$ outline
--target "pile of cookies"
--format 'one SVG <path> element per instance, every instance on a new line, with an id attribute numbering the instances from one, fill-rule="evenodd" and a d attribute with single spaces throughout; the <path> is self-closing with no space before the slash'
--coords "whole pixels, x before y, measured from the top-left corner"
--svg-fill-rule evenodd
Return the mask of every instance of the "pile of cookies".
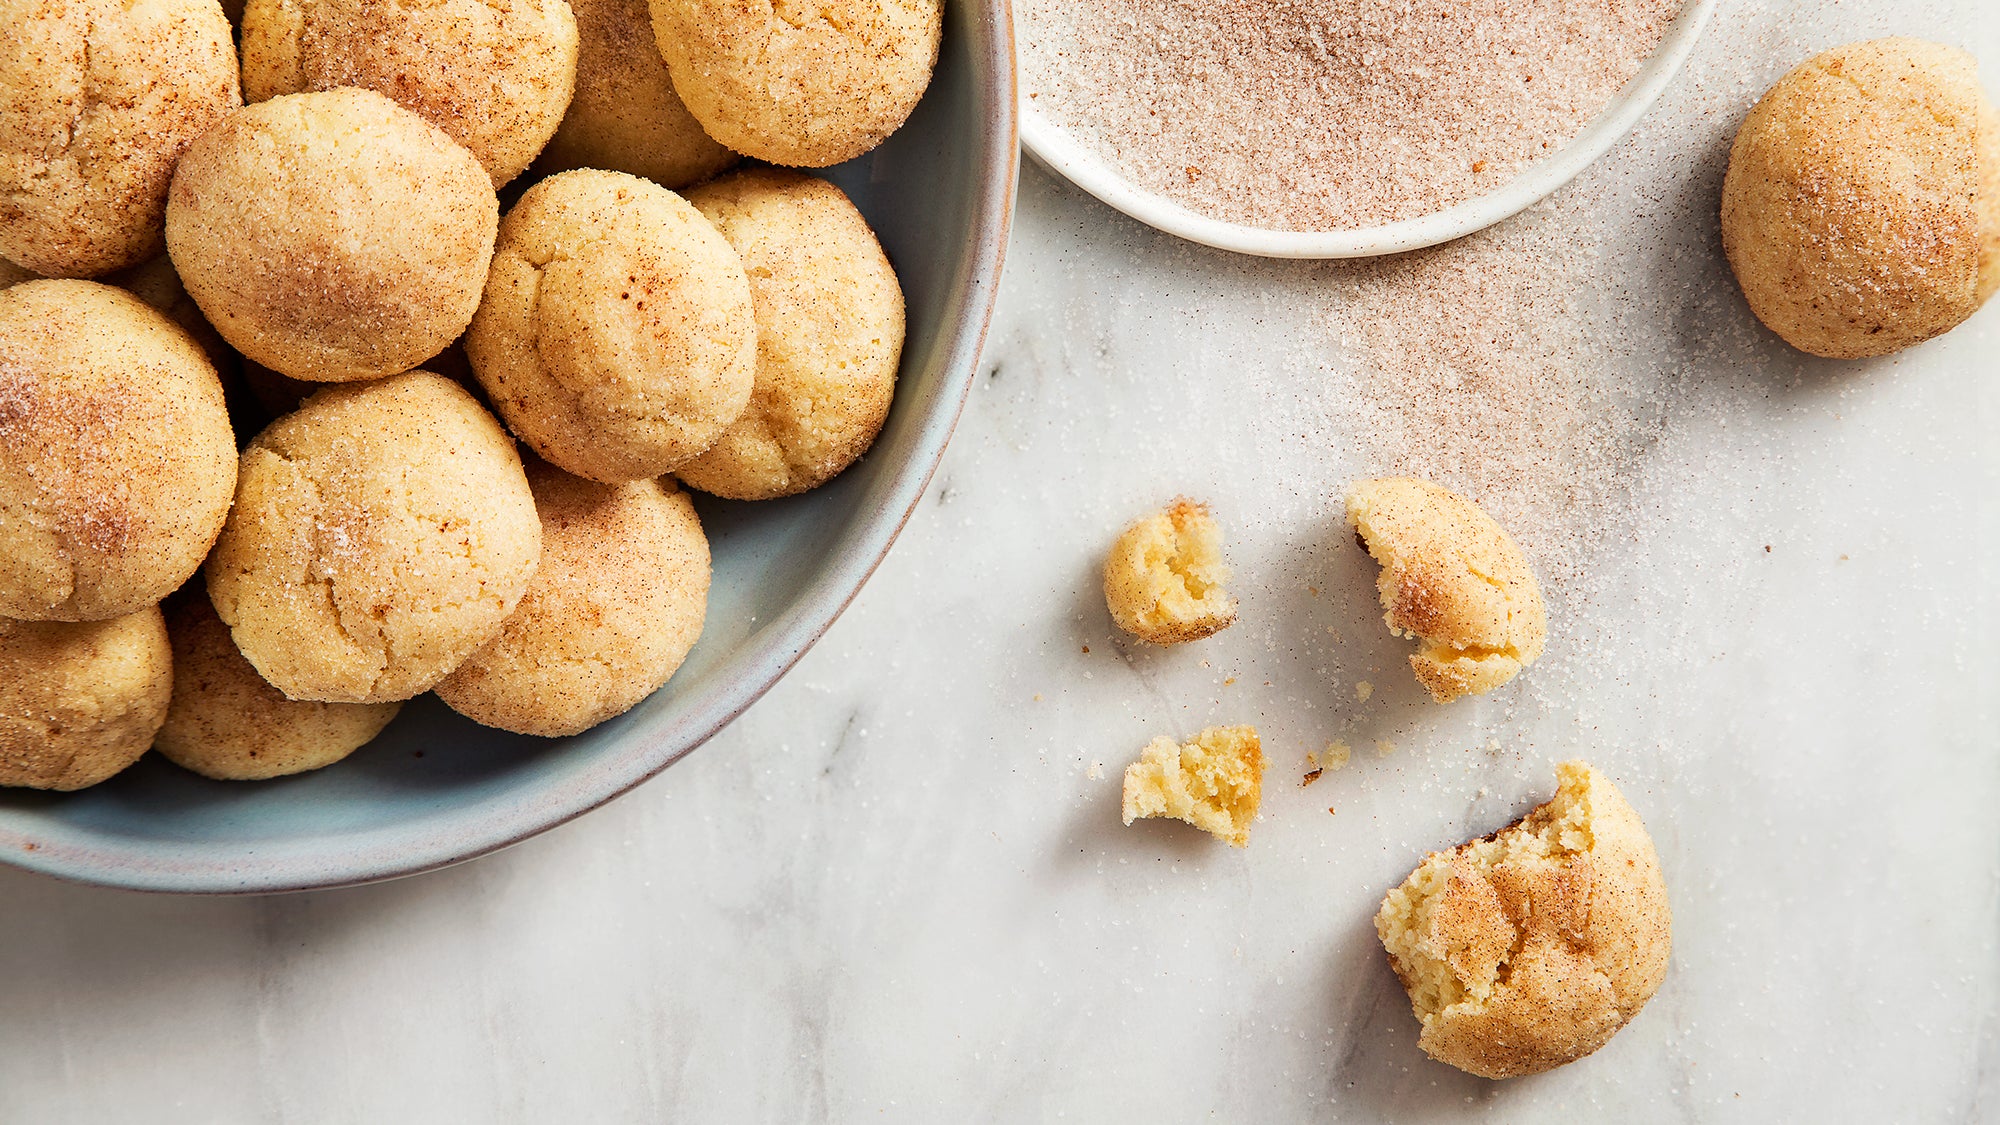
<path id="1" fill-rule="evenodd" d="M 215 0 L 0 0 L 9 42 L 0 52 L 0 785 L 70 791 L 106 780 L 154 746 L 178 764 L 214 778 L 266 778 L 327 766 L 376 736 L 406 700 L 429 690 L 477 723 L 540 736 L 571 735 L 626 711 L 673 676 L 703 629 L 710 549 L 687 488 L 738 501 L 789 496 L 825 483 L 865 453 L 888 413 L 904 339 L 904 297 L 874 232 L 838 187 L 802 172 L 865 154 L 903 123 L 927 87 L 941 36 L 942 0 L 846 0 L 803 13 L 710 0 L 450 0 L 407 6 L 356 0 L 249 0 L 233 20 Z"/>

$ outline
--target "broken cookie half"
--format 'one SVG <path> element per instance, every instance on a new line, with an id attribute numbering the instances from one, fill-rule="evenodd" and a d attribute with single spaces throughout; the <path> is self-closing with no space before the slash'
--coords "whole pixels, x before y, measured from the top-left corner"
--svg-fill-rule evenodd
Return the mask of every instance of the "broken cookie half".
<path id="1" fill-rule="evenodd" d="M 1378 586 L 1387 624 L 1397 636 L 1414 636 L 1422 643 L 1409 660 L 1416 675 L 1438 703 L 1488 691 L 1506 682 L 1541 655 L 1546 641 L 1546 608 L 1538 584 L 1518 546 L 1492 518 L 1467 498 L 1430 482 L 1406 478 L 1382 478 L 1356 482 L 1347 496 L 1348 519 L 1358 538 L 1381 568 Z"/>
<path id="2" fill-rule="evenodd" d="M 1609 779 L 1582 761 L 1559 765 L 1557 796 L 1500 832 L 1431 855 L 1385 898 L 1374 920 L 1380 938 L 1422 1024 L 1419 1045 L 1432 1057 L 1475 1075 L 1498 1079 L 1544 1072 L 1597 1050 L 1655 994 L 1666 974 L 1671 944 L 1671 911 L 1655 848 L 1637 814 Z"/>
<path id="3" fill-rule="evenodd" d="M 1236 601 L 1221 588 L 1230 575 L 1221 555 L 1221 530 L 1205 506 L 1182 497 L 1165 510 L 1136 521 L 1123 532 L 1112 548 L 1104 569 L 1104 588 L 1107 607 L 1118 628 L 1144 640 L 1164 646 L 1208 637 L 1236 621 Z"/>
<path id="4" fill-rule="evenodd" d="M 1123 785 L 1123 823 L 1146 817 L 1174 817 L 1212 834 L 1239 848 L 1247 845 L 1250 826 L 1258 810 L 1265 764 L 1257 731 L 1252 725 L 1207 728 L 1186 744 L 1164 736 L 1154 739 L 1125 771 Z"/>

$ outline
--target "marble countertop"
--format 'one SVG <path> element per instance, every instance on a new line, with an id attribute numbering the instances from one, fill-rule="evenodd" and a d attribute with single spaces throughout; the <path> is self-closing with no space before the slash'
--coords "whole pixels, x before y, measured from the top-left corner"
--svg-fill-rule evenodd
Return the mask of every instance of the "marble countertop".
<path id="1" fill-rule="evenodd" d="M 0 869 L 0 1119 L 9 1122 L 984 1121 L 1989 1120 L 2000 1114 L 2000 677 L 1993 642 L 2000 521 L 2000 302 L 1948 336 L 1882 362 L 1808 363 L 1755 326 L 1722 264 L 1712 214 L 1731 132 L 1750 100 L 1791 64 L 1828 44 L 1895 32 L 1963 42 L 2000 92 L 2000 14 L 1986 0 L 1725 2 L 1687 70 L 1633 137 L 1515 231 L 1577 230 L 1596 249 L 1571 268 L 1596 298 L 1577 354 L 1608 390 L 1586 405 L 1638 437 L 1611 493 L 1579 513 L 1515 512 L 1551 537 L 1553 634 L 1546 659 L 1501 693 L 1441 709 L 1423 701 L 1371 604 L 1370 574 L 1340 525 L 1341 486 L 1384 467 L 1380 446 L 1324 401 L 1357 378 L 1353 349 L 1330 326 L 1355 267 L 1242 260 L 1159 237 L 1029 166 L 1000 309 L 974 396 L 924 504 L 862 597 L 792 675 L 705 749 L 612 806 L 500 855 L 400 883 L 290 897 L 196 900 L 99 891 Z M 1369 924 L 1377 900 L 1427 851 L 1500 826 L 1551 792 L 1553 764 L 1579 755 L 1613 775 L 1655 835 L 1676 909 L 1673 967 L 1659 996 L 1599 1054 L 1548 1075 L 1495 1085 L 1430 1062 Z M 1122 522 L 1181 491 L 1212 501 L 1229 530 L 1243 620 L 1210 642 L 1149 652 L 1116 639 L 1095 585 L 1100 555 Z M 1220 722 L 1258 723 L 1272 759 L 1263 816 L 1240 852 L 1168 822 L 1118 824 L 1118 772 L 1148 738 Z M 1305 753 L 1339 737 L 1356 747 L 1353 762 L 1304 788 Z"/>

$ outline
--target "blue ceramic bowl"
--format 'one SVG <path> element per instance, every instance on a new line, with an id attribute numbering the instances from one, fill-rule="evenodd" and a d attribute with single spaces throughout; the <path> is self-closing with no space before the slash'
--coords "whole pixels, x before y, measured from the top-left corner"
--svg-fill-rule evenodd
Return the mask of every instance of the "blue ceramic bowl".
<path id="1" fill-rule="evenodd" d="M 475 857 L 534 835 L 597 807 L 658 773 L 718 731 L 777 681 L 827 629 L 882 559 L 929 481 L 968 393 L 999 279 L 1018 169 L 1011 20 L 1007 0 L 947 0 L 941 57 L 930 88 L 911 119 L 877 151 L 829 172 L 873 224 L 902 280 L 908 306 L 908 335 L 893 409 L 871 453 L 842 476 L 805 496 L 756 504 L 698 501 L 715 558 L 705 635 L 670 684 L 627 714 L 574 738 L 542 741 L 482 728 L 452 713 L 430 695 L 413 701 L 383 735 L 342 763 L 315 773 L 258 783 L 217 783 L 177 769 L 153 754 L 106 784 L 71 795 L 0 789 L 0 860 L 63 878 L 135 889 L 187 892 L 264 892 L 340 886 L 418 873 Z"/>

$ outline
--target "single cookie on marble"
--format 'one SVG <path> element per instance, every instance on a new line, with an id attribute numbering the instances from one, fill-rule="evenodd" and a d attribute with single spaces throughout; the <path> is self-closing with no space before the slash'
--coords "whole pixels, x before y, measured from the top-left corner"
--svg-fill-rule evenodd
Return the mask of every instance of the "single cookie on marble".
<path id="1" fill-rule="evenodd" d="M 242 655 L 225 624 L 217 616 L 204 589 L 198 585 L 167 603 L 166 626 L 173 653 L 172 697 L 164 721 L 153 743 L 163 756 L 186 769 L 218 780 L 260 780 L 319 769 L 337 762 L 375 737 L 399 713 L 402 703 L 357 704 L 291 700 L 265 680 Z"/>
<path id="2" fill-rule="evenodd" d="M 1733 143 L 1720 206 L 1723 247 L 1751 309 L 1763 323 L 1798 350 L 1830 359 L 1885 355 L 1940 334 L 1962 323 L 2000 286 L 2000 117 L 1979 84 L 1975 61 L 1961 50 L 1905 37 L 1854 43 L 1815 56 L 1780 79 L 1746 116 Z"/>
<path id="3" fill-rule="evenodd" d="M 166 715 L 172 682 L 171 651 L 160 611 L 151 604 L 129 615 L 94 622 L 35 622 L 0 619 L 0 786 L 70 791 L 98 784 L 128 767 L 148 750 Z"/>
<path id="4" fill-rule="evenodd" d="M 676 190 L 712 177 L 737 163 L 741 157 L 708 136 L 676 94 L 653 36 L 647 0 L 570 0 L 579 35 L 575 91 L 563 120 L 535 163 L 535 170 L 545 175 L 581 168 L 623 171 Z"/>
<path id="5" fill-rule="evenodd" d="M 675 472 L 683 482 L 701 491 L 733 499 L 770 499 L 810 490 L 839 474 L 865 453 L 881 428 L 892 402 L 905 331 L 905 306 L 898 280 L 871 228 L 840 189 L 823 180 L 787 170 L 760 168 L 735 174 L 691 190 L 687 198 L 736 249 L 748 277 L 757 328 L 756 371 L 746 412 L 705 452 Z"/>
<path id="6" fill-rule="evenodd" d="M 378 91 L 440 128 L 472 153 L 490 174 L 495 189 L 506 184 L 527 168 L 563 120 L 578 73 L 578 27 L 566 0 L 427 0 L 423 3 L 384 3 L 377 0 L 247 0 L 242 19 L 243 88 L 246 99 L 256 103 L 279 95 L 353 87 Z"/>
<path id="7" fill-rule="evenodd" d="M 1385 898 L 1374 920 L 1379 936 L 1423 1026 L 1418 1043 L 1433 1058 L 1482 1077 L 1497 1079 L 1540 1073 L 1596 1051 L 1637 1014 L 1665 979 L 1671 947 L 1671 910 L 1655 847 L 1638 815 L 1612 783 L 1584 761 L 1558 766 L 1558 794 L 1511 826 L 1448 851 L 1432 853 Z"/>
<path id="8" fill-rule="evenodd" d="M 1414 672 L 1437 703 L 1489 691 L 1505 683 L 1540 656 L 1546 644 L 1547 609 L 1537 581 L 1519 547 L 1498 523 L 1466 497 L 1429 482 L 1404 477 L 1357 481 L 1346 498 L 1348 522 L 1381 570 L 1377 584 L 1386 622 L 1394 635 L 1416 637 L 1422 643 L 1409 660 Z"/>
<path id="9" fill-rule="evenodd" d="M 323 389 L 258 435 L 244 452 L 235 505 L 205 569 L 215 610 L 252 666 L 289 699 L 352 703 L 389 703 L 425 692 L 495 636 L 528 587 L 541 555 L 541 529 L 519 457 L 506 433 L 467 391 L 442 376 L 416 371 L 371 382 Z"/>
<path id="10" fill-rule="evenodd" d="M 776 165 L 825 168 L 868 152 L 901 126 L 926 91 L 936 61 L 942 26 L 942 0 L 827 0 L 806 6 L 791 0 L 753 4 L 732 0 L 649 0 L 656 39 L 680 98 L 710 136 L 736 151 Z"/>
<path id="11" fill-rule="evenodd" d="M 758 349 L 750 285 L 735 250 L 698 211 L 672 192 L 629 174 L 581 169 L 560 174 L 532 186 L 504 219 L 483 299 L 463 343 L 474 372 L 502 419 L 540 456 L 568 472 L 609 484 L 673 472 L 706 450 L 741 416 L 750 399 Z"/>
<path id="12" fill-rule="evenodd" d="M 240 105 L 237 61 L 230 25 L 215 0 L 156 0 L 142 5 L 105 0 L 0 0 L 0 167 L 0 256 L 34 273 L 54 277 L 95 277 L 160 255 L 164 211 L 175 162 L 196 138 Z"/>
<path id="13" fill-rule="evenodd" d="M 371 90 L 344 89 L 279 97 L 244 108 L 190 145 L 175 174 L 167 210 L 167 244 L 183 285 L 218 332 L 247 358 L 294 378 L 323 383 L 370 379 L 406 371 L 440 351 L 464 330 L 477 306 L 494 242 L 499 209 L 489 178 L 471 154 L 423 119 Z"/>
<path id="14" fill-rule="evenodd" d="M 524 734 L 556 737 L 577 734 L 626 711 L 668 682 L 702 632 L 710 577 L 709 545 L 688 495 L 656 479 L 609 485 L 588 481 L 536 462 L 527 469 L 543 528 L 544 558 L 528 591 L 496 637 L 437 686 L 437 694 L 456 711 L 482 724 Z"/>
<path id="15" fill-rule="evenodd" d="M 1164 646 L 1208 637 L 1233 624 L 1237 616 L 1237 601 L 1222 588 L 1231 574 L 1221 555 L 1221 529 L 1205 505 L 1180 497 L 1166 509 L 1137 520 L 1121 533 L 1106 559 L 1103 574 L 1104 595 L 1110 616 L 1120 629 L 1140 639 Z"/>
<path id="16" fill-rule="evenodd" d="M 0 618 L 74 621 L 119 618 L 162 600 L 197 570 L 223 525 L 235 484 L 236 449 L 217 373 L 196 343 L 166 316 L 122 289 L 88 280 L 36 280 L 0 291 Z"/>

